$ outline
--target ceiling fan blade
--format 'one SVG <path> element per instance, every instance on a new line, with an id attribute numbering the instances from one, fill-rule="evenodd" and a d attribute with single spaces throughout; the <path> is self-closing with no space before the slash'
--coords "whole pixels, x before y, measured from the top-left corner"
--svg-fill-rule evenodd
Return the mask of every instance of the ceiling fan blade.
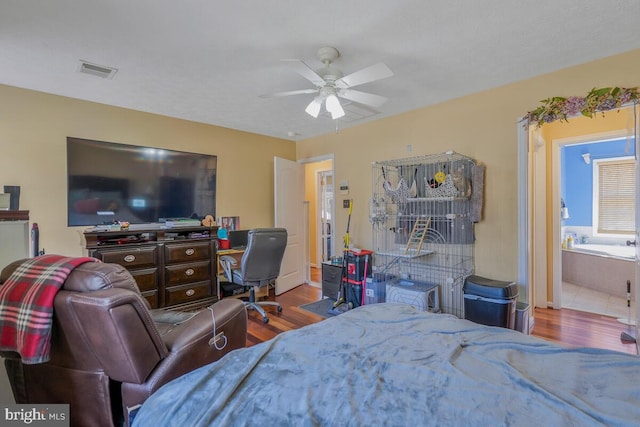
<path id="1" fill-rule="evenodd" d="M 340 89 L 337 94 L 339 97 L 343 98 L 362 104 L 374 107 L 379 107 L 389 100 L 383 96 L 382 96 L 351 89 Z"/>
<path id="2" fill-rule="evenodd" d="M 365 68 L 338 79 L 335 83 L 338 88 L 347 88 L 390 77 L 395 75 L 387 65 L 381 62 Z"/>
<path id="3" fill-rule="evenodd" d="M 306 64 L 302 61 L 298 59 L 285 59 L 281 61 L 287 62 L 295 71 L 318 87 L 322 87 L 326 84 L 325 80 Z"/>
<path id="4" fill-rule="evenodd" d="M 267 94 L 260 95 L 261 98 L 284 97 L 285 96 L 304 94 L 318 93 L 318 89 L 317 88 L 315 89 L 306 89 L 290 91 Z"/>

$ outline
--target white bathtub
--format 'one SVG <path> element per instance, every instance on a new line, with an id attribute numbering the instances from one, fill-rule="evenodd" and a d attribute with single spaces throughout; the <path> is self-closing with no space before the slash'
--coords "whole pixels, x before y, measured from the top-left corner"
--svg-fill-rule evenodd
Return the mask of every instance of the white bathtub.
<path id="1" fill-rule="evenodd" d="M 635 247 L 589 244 L 584 245 L 577 245 L 572 249 L 562 251 L 562 282 L 567 282 L 609 294 L 617 297 L 627 299 L 627 280 L 631 280 L 632 300 L 636 300 L 635 295 Z"/>
<path id="2" fill-rule="evenodd" d="M 602 256 L 615 257 L 634 260 L 635 256 L 635 247 L 633 246 L 612 245 L 592 244 L 579 244 L 574 246 L 573 251 L 582 252 Z"/>

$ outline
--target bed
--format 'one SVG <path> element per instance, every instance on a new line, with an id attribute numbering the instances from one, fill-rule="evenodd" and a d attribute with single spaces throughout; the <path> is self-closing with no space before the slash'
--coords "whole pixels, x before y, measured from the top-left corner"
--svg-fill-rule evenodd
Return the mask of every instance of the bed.
<path id="1" fill-rule="evenodd" d="M 133 426 L 240 426 L 247 425 L 282 426 L 423 426 L 493 426 L 502 425 L 525 426 L 623 426 L 640 424 L 640 358 L 628 354 L 592 348 L 569 349 L 508 329 L 480 325 L 448 315 L 418 311 L 409 305 L 385 303 L 364 306 L 315 324 L 281 334 L 269 341 L 251 347 L 233 351 L 220 360 L 183 376 L 167 384 L 150 397 L 135 414 Z"/>

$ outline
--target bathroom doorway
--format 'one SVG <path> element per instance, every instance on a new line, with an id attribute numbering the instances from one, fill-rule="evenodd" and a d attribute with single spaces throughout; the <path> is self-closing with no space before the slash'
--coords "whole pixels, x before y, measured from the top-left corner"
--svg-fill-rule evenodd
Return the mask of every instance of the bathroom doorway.
<path id="1" fill-rule="evenodd" d="M 584 135 L 598 135 L 600 139 L 615 138 L 633 138 L 638 153 L 640 129 L 640 112 L 637 105 L 631 105 L 590 118 L 579 116 L 571 117 L 566 121 L 547 122 L 543 127 L 528 128 L 518 123 L 518 281 L 524 285 L 524 289 L 536 308 L 562 308 L 562 267 L 561 196 L 562 182 L 560 170 L 560 146 L 572 143 L 584 142 Z M 640 305 L 632 304 L 631 310 L 625 307 L 625 315 L 617 319 L 640 318 Z M 635 181 L 636 185 L 636 200 L 640 199 L 640 169 L 636 155 Z M 635 209 L 635 236 L 640 236 L 640 209 Z M 635 277 L 640 277 L 640 254 L 636 245 Z M 640 295 L 640 283 L 631 283 L 631 295 Z M 636 325 L 636 333 L 640 332 L 640 328 Z"/>
<path id="2" fill-rule="evenodd" d="M 523 242 L 532 241 L 532 256 L 529 269 L 525 252 L 521 250 L 520 254 L 523 279 L 531 283 L 536 306 L 560 308 L 564 306 L 562 291 L 563 226 L 566 220 L 562 220 L 562 201 L 564 200 L 570 216 L 576 216 L 585 209 L 563 197 L 566 193 L 565 184 L 567 172 L 562 172 L 562 148 L 580 144 L 619 139 L 625 140 L 624 147 L 628 151 L 629 144 L 633 144 L 636 132 L 636 109 L 631 106 L 591 118 L 582 116 L 570 117 L 568 121 L 557 121 L 532 130 L 529 138 L 521 138 L 525 143 L 522 147 L 530 146 L 529 156 L 522 150 L 525 155 L 518 158 L 523 162 L 530 162 L 529 189 L 521 191 L 521 207 L 527 204 L 526 197 L 530 197 L 531 221 L 527 223 L 527 215 L 522 218 L 523 230 L 529 233 L 530 239 L 523 235 Z M 572 153 L 573 161 L 586 167 L 587 150 Z M 521 170 L 526 173 L 528 169 L 526 164 L 521 163 Z M 582 179 L 579 186 L 584 187 L 585 179 Z M 627 287 L 624 280 L 619 288 Z M 635 295 L 635 283 L 631 284 Z M 579 150 L 587 148 L 583 146 L 575 149 Z M 527 211 L 520 209 L 521 214 Z"/>
<path id="3" fill-rule="evenodd" d="M 637 204 L 635 194 L 635 141 L 633 135 L 625 135 L 627 130 L 612 130 L 604 133 L 582 135 L 555 140 L 554 149 L 558 151 L 560 181 L 558 191 L 561 199 L 560 232 L 561 250 L 559 264 L 561 307 L 621 318 L 628 317 L 626 282 L 635 283 L 634 261 L 635 257 L 634 236 L 634 208 Z"/>
<path id="4" fill-rule="evenodd" d="M 566 145 L 618 138 L 633 138 L 636 133 L 636 109 L 631 106 L 592 118 L 580 116 L 570 117 L 568 121 L 558 121 L 546 124 L 542 127 L 529 129 L 519 126 L 519 204 L 519 269 L 519 282 L 529 284 L 528 294 L 535 307 L 562 308 L 562 197 L 564 189 L 561 168 L 561 148 Z M 567 203 L 569 214 L 576 209 Z M 576 160 L 584 163 L 584 158 L 580 155 Z"/>

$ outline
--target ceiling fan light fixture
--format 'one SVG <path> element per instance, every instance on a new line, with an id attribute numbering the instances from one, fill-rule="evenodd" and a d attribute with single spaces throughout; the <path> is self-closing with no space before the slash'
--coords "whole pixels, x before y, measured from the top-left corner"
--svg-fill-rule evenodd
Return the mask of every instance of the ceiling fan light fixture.
<path id="1" fill-rule="evenodd" d="M 305 107 L 305 112 L 315 118 L 319 117 L 323 103 L 326 110 L 334 120 L 347 116 L 338 96 L 346 101 L 350 114 L 346 120 L 355 120 L 353 106 L 359 103 L 373 114 L 379 113 L 370 109 L 379 107 L 387 101 L 386 97 L 351 89 L 354 87 L 393 76 L 393 72 L 383 62 L 359 70 L 344 76 L 341 70 L 332 63 L 341 55 L 335 47 L 321 47 L 316 54 L 324 66 L 316 71 L 300 59 L 287 59 L 283 60 L 296 72 L 313 84 L 314 88 L 294 90 L 263 95 L 259 97 L 266 98 L 315 93 L 318 96 Z"/>
<path id="2" fill-rule="evenodd" d="M 345 113 L 342 107 L 340 105 L 339 110 L 338 110 L 334 112 L 331 112 L 332 119 L 335 120 L 345 116 Z"/>
<path id="3" fill-rule="evenodd" d="M 305 110 L 305 112 L 312 116 L 312 117 L 317 118 L 319 114 L 322 104 L 322 100 L 320 96 L 316 96 L 308 105 Z"/>
<path id="4" fill-rule="evenodd" d="M 343 117 L 345 114 L 344 110 L 341 105 L 336 95 L 331 93 L 326 100 L 326 107 L 327 111 L 329 111 L 331 115 L 333 120 Z"/>

